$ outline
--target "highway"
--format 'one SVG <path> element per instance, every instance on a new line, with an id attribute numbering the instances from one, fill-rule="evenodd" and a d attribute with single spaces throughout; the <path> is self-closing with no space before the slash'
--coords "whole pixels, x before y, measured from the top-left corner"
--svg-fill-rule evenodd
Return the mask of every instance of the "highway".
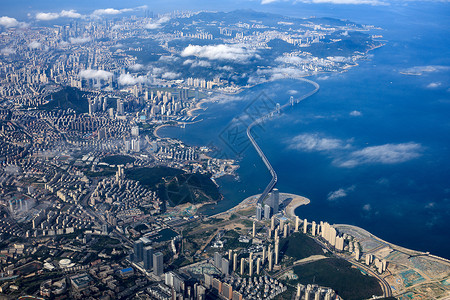
<path id="1" fill-rule="evenodd" d="M 293 100 L 292 99 L 279 108 L 275 107 L 274 110 L 263 116 L 257 119 L 248 126 L 247 131 L 247 135 L 253 146 L 261 158 L 271 174 L 272 178 L 268 185 L 258 199 L 257 203 L 262 204 L 265 199 L 275 186 L 277 182 L 277 174 L 264 153 L 255 140 L 251 133 L 252 128 L 256 125 L 260 124 L 271 117 L 273 114 L 278 113 L 282 110 L 290 106 L 297 104 L 313 95 L 319 90 L 320 86 L 316 82 L 303 78 L 299 78 L 299 80 L 309 83 L 315 87 L 315 89 L 308 93 L 297 99 Z"/>

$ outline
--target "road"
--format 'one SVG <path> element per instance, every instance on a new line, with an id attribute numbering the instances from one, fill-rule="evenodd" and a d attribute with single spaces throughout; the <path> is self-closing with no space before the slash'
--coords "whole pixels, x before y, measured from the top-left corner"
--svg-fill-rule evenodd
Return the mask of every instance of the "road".
<path id="1" fill-rule="evenodd" d="M 277 182 L 277 174 L 264 153 L 255 140 L 251 133 L 253 127 L 262 123 L 276 113 L 280 112 L 284 109 L 295 104 L 297 104 L 313 95 L 319 90 L 320 86 L 316 82 L 303 78 L 298 79 L 311 84 L 315 87 L 313 91 L 310 92 L 297 99 L 292 99 L 279 108 L 276 107 L 271 111 L 267 114 L 257 119 L 248 126 L 247 131 L 247 135 L 253 146 L 261 158 L 271 174 L 272 178 L 268 185 L 258 199 L 257 203 L 262 204 L 265 199 L 275 186 Z"/>

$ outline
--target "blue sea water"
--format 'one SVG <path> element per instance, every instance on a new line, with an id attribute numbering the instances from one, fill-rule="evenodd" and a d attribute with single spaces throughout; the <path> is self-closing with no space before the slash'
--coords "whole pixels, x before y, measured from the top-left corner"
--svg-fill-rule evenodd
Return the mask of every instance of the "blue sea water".
<path id="1" fill-rule="evenodd" d="M 259 143 L 278 174 L 278 187 L 281 191 L 303 195 L 311 200 L 311 204 L 297 209 L 296 214 L 309 220 L 324 221 L 357 225 L 386 240 L 408 248 L 430 252 L 450 259 L 450 234 L 448 230 L 450 213 L 450 76 L 448 3 L 410 3 L 403 6 L 375 8 L 373 13 L 366 11 L 359 14 L 357 9 L 323 9 L 323 15 L 345 18 L 382 27 L 381 33 L 386 40 L 386 45 L 371 52 L 369 59 L 360 62 L 358 66 L 340 74 L 320 74 L 311 78 L 322 86 L 319 92 L 293 109 L 273 119 L 256 131 Z M 222 145 L 224 153 L 231 150 L 224 145 L 222 133 L 239 117 L 245 121 L 245 110 L 262 92 L 275 102 L 285 103 L 296 90 L 299 96 L 312 87 L 296 80 L 283 80 L 257 86 L 241 94 L 238 100 L 224 97 L 217 103 L 210 104 L 203 115 L 204 121 L 184 129 L 164 128 L 159 134 L 180 138 L 188 143 L 199 145 Z M 239 182 L 230 177 L 219 180 L 225 199 L 207 213 L 215 213 L 228 209 L 246 197 L 262 191 L 271 178 L 254 150 L 248 147 L 240 158 Z M 404 75 L 404 71 L 412 72 L 416 75 Z"/>

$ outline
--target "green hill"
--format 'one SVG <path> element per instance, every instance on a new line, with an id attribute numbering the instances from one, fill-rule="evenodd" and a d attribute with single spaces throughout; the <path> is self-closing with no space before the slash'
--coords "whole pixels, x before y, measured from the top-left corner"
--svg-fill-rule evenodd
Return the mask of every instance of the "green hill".
<path id="1" fill-rule="evenodd" d="M 70 87 L 64 87 L 63 89 L 45 98 L 51 101 L 41 107 L 42 109 L 47 110 L 61 109 L 64 110 L 71 108 L 78 113 L 88 113 L 89 109 L 88 99 L 85 97 L 90 93 L 83 92 L 76 88 Z"/>

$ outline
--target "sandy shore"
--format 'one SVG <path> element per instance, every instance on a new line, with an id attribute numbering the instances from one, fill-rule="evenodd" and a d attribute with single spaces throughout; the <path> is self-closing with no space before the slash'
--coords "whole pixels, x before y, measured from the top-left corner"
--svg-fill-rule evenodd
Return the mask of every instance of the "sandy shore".
<path id="1" fill-rule="evenodd" d="M 287 193 L 280 193 L 280 199 L 283 201 L 290 200 L 289 204 L 286 206 L 285 211 L 286 215 L 290 218 L 295 218 L 295 209 L 300 206 L 309 204 L 310 200 L 304 197 L 298 195 Z M 250 207 L 255 207 L 256 209 L 256 204 L 258 199 L 261 194 L 259 194 L 248 197 L 234 207 L 224 212 L 222 212 L 210 217 L 214 217 L 230 215 L 237 211 L 246 209 Z"/>
<path id="2" fill-rule="evenodd" d="M 280 197 L 284 197 L 284 199 L 287 199 L 292 198 L 291 202 L 289 203 L 285 209 L 285 212 L 287 216 L 291 218 L 295 218 L 295 212 L 296 208 L 302 205 L 306 205 L 310 203 L 309 199 L 298 195 L 285 193 L 280 193 Z"/>

